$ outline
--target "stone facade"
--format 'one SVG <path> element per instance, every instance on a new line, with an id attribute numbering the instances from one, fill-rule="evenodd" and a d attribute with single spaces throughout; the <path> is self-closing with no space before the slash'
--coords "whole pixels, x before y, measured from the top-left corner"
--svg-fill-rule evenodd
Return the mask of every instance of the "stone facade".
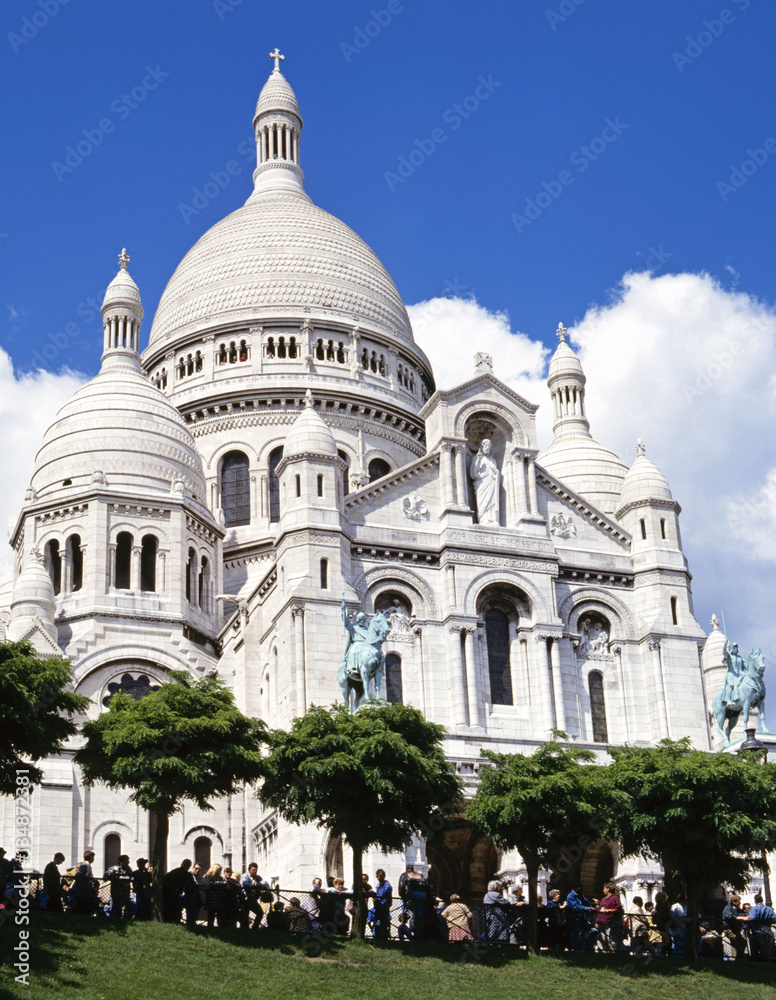
<path id="1" fill-rule="evenodd" d="M 631 467 L 592 438 L 585 412 L 585 375 L 561 328 L 548 382 L 555 419 L 553 443 L 539 455 L 533 404 L 498 380 L 489 356 L 477 355 L 471 380 L 452 390 L 436 390 L 430 364 L 416 343 L 399 293 L 375 255 L 348 227 L 312 204 L 304 189 L 298 147 L 302 124 L 293 91 L 277 68 L 262 92 L 256 112 L 257 167 L 247 204 L 207 232 L 180 263 L 162 298 L 141 363 L 137 349 L 143 307 L 125 258 L 106 296 L 102 372 L 63 409 L 44 440 L 26 502 L 11 538 L 16 554 L 15 586 L 0 591 L 8 638 L 30 637 L 40 650 L 72 658 L 75 690 L 92 697 L 95 715 L 118 686 L 141 693 L 176 668 L 200 677 L 215 669 L 230 684 L 243 711 L 281 728 L 311 705 L 338 701 L 337 669 L 343 652 L 342 596 L 350 613 L 391 608 L 392 631 L 383 647 L 390 660 L 392 692 L 446 728 L 446 749 L 472 791 L 483 749 L 530 752 L 556 727 L 601 753 L 606 742 L 643 744 L 687 734 L 698 748 L 712 748 L 700 651 L 706 637 L 693 615 L 690 577 L 679 534 L 679 505 L 641 446 Z M 347 852 L 314 827 L 289 828 L 246 791 L 203 813 L 187 802 L 171 822 L 169 855 L 225 858 L 239 871 L 255 858 L 263 875 L 298 889 L 348 863 Z M 149 817 L 116 792 L 84 788 L 67 752 L 46 764 L 46 778 L 34 801 L 33 862 L 41 867 L 57 849 L 74 859 L 93 846 L 100 871 L 111 834 L 132 858 L 149 853 Z M 368 856 L 366 871 L 381 863 L 395 877 L 406 860 L 434 867 L 442 890 L 477 893 L 496 870 L 520 876 L 520 858 L 499 855 L 490 842 L 475 843 L 459 816 L 445 832 L 414 842 L 405 857 Z M 627 890 L 649 895 L 660 874 L 650 862 L 620 863 L 608 845 L 579 857 L 584 872 L 614 874 Z M 485 438 L 499 474 L 494 517 L 481 525 L 469 467 Z M 0 803 L 3 839 L 10 840 L 9 805 Z"/>

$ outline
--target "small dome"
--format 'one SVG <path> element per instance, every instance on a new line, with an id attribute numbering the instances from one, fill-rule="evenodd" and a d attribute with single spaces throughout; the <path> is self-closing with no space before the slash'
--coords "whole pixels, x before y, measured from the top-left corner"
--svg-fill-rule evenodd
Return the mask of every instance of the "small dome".
<path id="1" fill-rule="evenodd" d="M 540 465 L 569 488 L 603 513 L 612 514 L 620 505 L 620 495 L 627 472 L 627 467 L 618 456 L 590 437 L 581 435 L 557 438 L 538 460 Z"/>
<path id="2" fill-rule="evenodd" d="M 654 464 L 643 452 L 643 446 L 639 445 L 640 449 L 636 459 L 626 475 L 618 507 L 621 508 L 633 502 L 657 499 L 662 500 L 672 500 L 673 498 L 666 479 L 660 471 Z"/>
<path id="3" fill-rule="evenodd" d="M 291 113 L 301 120 L 299 107 L 294 91 L 284 76 L 279 70 L 275 70 L 271 74 L 261 91 L 256 107 L 254 121 L 263 114 L 274 111 L 286 111 Z"/>
<path id="4" fill-rule="evenodd" d="M 18 638 L 15 625 L 39 617 L 44 625 L 53 626 L 56 605 L 53 584 L 40 554 L 37 550 L 33 550 L 14 585 L 10 608 L 10 622 L 8 630 L 9 638 Z"/>
<path id="5" fill-rule="evenodd" d="M 294 423 L 286 439 L 283 455 L 284 459 L 310 454 L 338 457 L 336 443 L 331 430 L 314 407 L 311 393 L 308 388 L 305 401 L 305 407 Z"/>
<path id="6" fill-rule="evenodd" d="M 109 306 L 133 306 L 138 312 L 142 319 L 143 312 L 140 291 L 126 268 L 129 259 L 124 249 L 120 258 L 121 265 L 117 274 L 107 287 L 102 308 L 103 313 Z"/>
<path id="7" fill-rule="evenodd" d="M 138 493 L 169 495 L 172 482 L 182 481 L 186 489 L 204 502 L 205 494 L 204 474 L 193 436 L 178 411 L 141 371 L 135 353 L 106 354 L 100 373 L 78 391 L 60 411 L 45 435 L 36 459 L 31 485 L 39 499 L 58 494 L 65 496 L 92 483 L 93 474 L 99 469 L 110 488 Z"/>
<path id="8" fill-rule="evenodd" d="M 552 358 L 549 365 L 548 378 L 550 379 L 565 374 L 569 374 L 580 375 L 584 378 L 581 361 L 564 340 L 559 345 Z"/>

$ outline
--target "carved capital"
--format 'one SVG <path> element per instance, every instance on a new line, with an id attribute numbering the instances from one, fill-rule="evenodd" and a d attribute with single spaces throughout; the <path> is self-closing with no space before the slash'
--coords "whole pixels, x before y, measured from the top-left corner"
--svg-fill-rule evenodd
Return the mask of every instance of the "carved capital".
<path id="1" fill-rule="evenodd" d="M 293 605 L 291 608 L 291 614 L 294 619 L 301 616 L 303 618 L 305 609 L 303 605 Z"/>
<path id="2" fill-rule="evenodd" d="M 648 648 L 653 651 L 655 650 L 659 651 L 661 649 L 661 645 L 660 641 L 655 640 L 648 643 Z"/>
<path id="3" fill-rule="evenodd" d="M 449 454 L 453 452 L 454 446 L 451 442 L 446 441 L 442 443 L 442 451 Z"/>

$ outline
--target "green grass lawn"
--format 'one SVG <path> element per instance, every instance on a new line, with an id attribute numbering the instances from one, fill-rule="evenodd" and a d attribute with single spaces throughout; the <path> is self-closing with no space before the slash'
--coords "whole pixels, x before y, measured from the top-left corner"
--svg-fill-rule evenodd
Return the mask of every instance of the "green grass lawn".
<path id="1" fill-rule="evenodd" d="M 187 932 L 184 927 L 144 923 L 114 926 L 105 921 L 35 914 L 30 930 L 30 986 L 15 982 L 12 953 L 20 930 L 8 919 L 0 931 L 0 997 L 40 1000 L 238 1000 L 268 996 L 275 1000 L 329 1000 L 385 1000 L 393 997 L 411 1000 L 543 1000 L 553 994 L 580 1000 L 643 998 L 647 1000 L 730 1000 L 737 996 L 766 996 L 776 984 L 776 965 L 738 964 L 707 960 L 696 969 L 674 959 L 635 960 L 626 956 L 590 955 L 558 955 L 527 960 L 493 950 L 474 948 L 468 953 L 460 946 L 407 946 L 327 939 L 303 943 L 283 935 L 264 932 Z"/>

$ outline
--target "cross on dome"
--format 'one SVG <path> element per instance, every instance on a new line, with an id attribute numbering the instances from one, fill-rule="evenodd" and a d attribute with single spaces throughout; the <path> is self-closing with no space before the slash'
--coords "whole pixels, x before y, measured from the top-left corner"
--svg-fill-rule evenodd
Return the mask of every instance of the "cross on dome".
<path id="1" fill-rule="evenodd" d="M 124 247 L 118 259 L 120 269 L 127 270 L 128 263 L 130 262 L 130 258 Z"/>
<path id="2" fill-rule="evenodd" d="M 281 54 L 277 46 L 276 46 L 273 52 L 269 53 L 269 57 L 275 60 L 274 72 L 280 72 L 280 69 L 279 65 L 280 61 L 284 60 L 285 56 Z"/>
<path id="3" fill-rule="evenodd" d="M 565 344 L 567 332 L 562 323 L 560 322 L 556 332 L 556 334 L 560 342 Z"/>

